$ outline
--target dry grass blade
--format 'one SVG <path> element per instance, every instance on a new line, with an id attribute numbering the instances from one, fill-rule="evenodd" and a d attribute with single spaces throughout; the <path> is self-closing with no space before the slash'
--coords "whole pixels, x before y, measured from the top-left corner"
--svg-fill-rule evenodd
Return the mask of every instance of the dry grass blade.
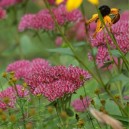
<path id="1" fill-rule="evenodd" d="M 91 113 L 99 122 L 104 123 L 111 126 L 113 129 L 124 129 L 122 126 L 121 122 L 120 122 L 117 120 L 106 114 L 99 111 L 95 109 L 91 108 L 90 111 Z"/>

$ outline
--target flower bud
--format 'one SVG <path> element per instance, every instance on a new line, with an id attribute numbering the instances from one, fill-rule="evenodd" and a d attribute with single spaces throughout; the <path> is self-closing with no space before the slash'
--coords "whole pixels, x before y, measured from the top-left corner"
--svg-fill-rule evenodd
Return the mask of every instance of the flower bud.
<path id="1" fill-rule="evenodd" d="M 0 115 L 4 114 L 3 113 L 3 109 L 0 108 Z"/>
<path id="2" fill-rule="evenodd" d="M 48 112 L 52 114 L 53 112 L 53 108 L 54 107 L 50 106 L 46 109 L 48 109 Z"/>
<path id="3" fill-rule="evenodd" d="M 13 83 L 16 83 L 17 79 L 16 77 L 13 77 L 12 80 Z"/>
<path id="4" fill-rule="evenodd" d="M 27 83 L 25 82 L 22 84 L 25 89 L 27 87 Z"/>
<path id="5" fill-rule="evenodd" d="M 12 114 L 11 116 L 10 114 L 10 121 L 12 122 L 16 122 L 16 116 Z"/>
<path id="6" fill-rule="evenodd" d="M 117 94 L 115 97 L 116 100 L 119 100 L 120 98 L 119 94 L 118 96 Z"/>
<path id="7" fill-rule="evenodd" d="M 27 123 L 26 125 L 26 129 L 32 129 L 32 123 Z"/>
<path id="8" fill-rule="evenodd" d="M 7 118 L 6 113 L 5 115 L 4 113 L 0 116 L 2 121 L 6 121 Z"/>
<path id="9" fill-rule="evenodd" d="M 84 119 L 83 121 L 82 119 L 78 121 L 77 126 L 80 128 L 84 126 Z"/>
<path id="10" fill-rule="evenodd" d="M 35 115 L 36 113 L 36 111 L 33 107 L 31 110 L 30 108 L 29 115 L 30 117 Z"/>
<path id="11" fill-rule="evenodd" d="M 2 77 L 7 78 L 7 73 L 5 71 L 2 75 Z"/>
<path id="12" fill-rule="evenodd" d="M 3 100 L 7 105 L 10 101 L 10 98 L 8 97 L 4 97 Z"/>
<path id="13" fill-rule="evenodd" d="M 95 105 L 95 102 L 92 98 L 91 103 L 93 105 Z"/>
<path id="14" fill-rule="evenodd" d="M 105 106 L 106 102 L 105 100 L 102 100 L 100 101 L 103 106 Z"/>
<path id="15" fill-rule="evenodd" d="M 13 71 L 11 71 L 10 74 L 13 78 L 15 74 L 15 72 Z"/>
<path id="16" fill-rule="evenodd" d="M 64 111 L 62 111 L 60 115 L 62 119 L 66 120 L 68 116 L 66 112 Z"/>
<path id="17" fill-rule="evenodd" d="M 100 93 L 100 90 L 98 89 L 97 89 L 93 92 L 97 95 L 101 94 Z"/>
<path id="18" fill-rule="evenodd" d="M 83 100 L 83 96 L 81 94 L 80 96 L 80 100 Z"/>

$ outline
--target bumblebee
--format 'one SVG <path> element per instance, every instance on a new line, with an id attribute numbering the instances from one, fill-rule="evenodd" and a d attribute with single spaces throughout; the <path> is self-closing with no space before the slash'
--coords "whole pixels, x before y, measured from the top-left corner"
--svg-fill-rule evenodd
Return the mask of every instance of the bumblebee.
<path id="1" fill-rule="evenodd" d="M 114 24 L 119 21 L 120 18 L 119 9 L 115 8 L 110 8 L 110 7 L 106 5 L 103 5 L 99 7 L 100 12 L 106 25 L 110 27 L 113 25 L 111 24 Z M 93 14 L 92 18 L 87 21 L 86 24 L 87 25 L 88 25 L 92 22 L 95 21 L 97 23 L 95 33 L 94 31 L 93 37 L 95 37 L 97 33 L 101 31 L 104 27 L 103 23 L 102 25 L 100 18 L 99 20 L 99 15 L 97 14 Z"/>

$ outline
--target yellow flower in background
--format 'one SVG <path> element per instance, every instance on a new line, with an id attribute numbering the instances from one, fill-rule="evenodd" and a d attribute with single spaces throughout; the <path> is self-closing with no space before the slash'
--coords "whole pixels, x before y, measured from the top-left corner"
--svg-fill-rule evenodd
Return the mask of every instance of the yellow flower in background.
<path id="1" fill-rule="evenodd" d="M 68 12 L 69 10 L 69 12 L 74 10 L 78 8 L 81 4 L 83 1 L 84 0 L 68 0 L 66 4 L 66 8 Z"/>
<path id="2" fill-rule="evenodd" d="M 67 0 L 66 5 L 66 9 L 68 12 L 72 11 L 76 9 L 80 6 L 83 1 L 84 0 Z M 56 0 L 56 3 L 57 5 L 62 3 L 64 0 Z"/>
<path id="3" fill-rule="evenodd" d="M 62 3 L 64 0 L 56 0 L 56 4 L 58 5 Z"/>
<path id="4" fill-rule="evenodd" d="M 99 4 L 99 0 L 88 0 L 91 4 L 98 5 Z"/>

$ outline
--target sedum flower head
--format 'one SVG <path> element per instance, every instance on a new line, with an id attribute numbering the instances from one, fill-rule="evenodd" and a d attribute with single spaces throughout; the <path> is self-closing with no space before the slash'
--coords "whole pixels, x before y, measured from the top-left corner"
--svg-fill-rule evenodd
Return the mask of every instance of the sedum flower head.
<path id="1" fill-rule="evenodd" d="M 127 10 L 123 12 L 120 17 L 121 20 L 129 20 L 129 10 Z"/>
<path id="2" fill-rule="evenodd" d="M 48 2 L 49 4 L 54 5 L 55 4 L 55 0 L 48 0 Z"/>
<path id="3" fill-rule="evenodd" d="M 53 101 L 64 96 L 65 95 L 71 94 L 83 85 L 85 81 L 91 78 L 90 74 L 86 71 L 77 67 L 71 66 L 67 67 L 63 66 L 51 66 L 48 61 L 45 60 L 40 58 L 38 58 L 31 61 L 32 62 L 25 60 L 17 61 L 11 64 L 7 67 L 7 71 L 11 72 L 11 70 L 15 72 L 15 76 L 19 75 L 20 79 L 22 77 L 26 83 L 27 83 L 30 88 L 31 92 L 35 95 L 44 95 L 49 101 Z M 24 74 L 18 75 L 25 72 L 24 76 L 22 75 Z M 27 64 L 27 66 L 25 65 L 23 64 Z M 20 72 L 19 74 L 19 70 L 20 68 Z M 29 66 L 28 64 L 29 62 Z M 20 93 L 22 93 L 21 91 Z"/>
<path id="4" fill-rule="evenodd" d="M 50 65 L 48 61 L 45 60 L 40 58 L 37 58 L 31 61 L 27 60 L 22 60 L 16 61 L 8 65 L 6 69 L 7 72 L 14 72 L 16 78 L 19 79 L 21 78 L 24 79 L 28 76 L 29 72 L 33 70 L 34 69 L 39 69 L 47 67 Z"/>
<path id="5" fill-rule="evenodd" d="M 91 101 L 89 97 L 86 97 L 82 99 L 77 99 L 73 101 L 72 102 L 71 104 L 75 111 L 80 112 L 84 112 L 90 105 Z"/>
<path id="6" fill-rule="evenodd" d="M 14 5 L 23 1 L 24 0 L 0 0 L 0 7 L 4 7 L 2 8 L 8 7 Z"/>
<path id="7" fill-rule="evenodd" d="M 3 109 L 7 109 L 5 108 L 9 107 L 13 108 L 15 104 L 15 98 L 13 93 L 13 89 L 10 87 L 0 92 L 0 99 L 1 97 L 0 102 L 0 108 Z"/>
<path id="8" fill-rule="evenodd" d="M 14 108 L 16 103 L 17 95 L 18 92 L 18 96 L 21 97 L 27 97 L 28 96 L 29 98 L 29 94 L 28 90 L 25 89 L 23 92 L 22 88 L 24 88 L 20 85 L 16 85 L 16 88 L 15 88 L 11 86 L 0 92 L 0 108 L 6 110 L 4 109 L 10 108 Z M 16 90 L 17 88 L 17 92 Z"/>
<path id="9" fill-rule="evenodd" d="M 77 67 L 69 66 L 68 68 L 64 66 L 52 66 L 44 69 L 36 69 L 30 72 L 30 75 L 26 80 L 29 85 L 31 90 L 33 94 L 37 95 L 39 94 L 43 94 L 49 101 L 53 101 L 64 96 L 65 95 L 73 93 L 75 91 L 83 85 L 86 80 L 90 79 L 91 76 L 90 76 L 88 72 Z"/>
<path id="10" fill-rule="evenodd" d="M 84 21 L 81 21 L 81 20 L 77 22 L 68 30 L 67 35 L 69 39 L 74 39 L 78 41 L 84 41 L 86 37 L 86 30 Z M 95 23 L 91 23 L 89 28 L 88 29 L 89 33 L 93 33 L 95 31 L 96 25 Z"/>
<path id="11" fill-rule="evenodd" d="M 2 19 L 6 18 L 6 11 L 0 7 L 0 19 Z"/>
<path id="12" fill-rule="evenodd" d="M 56 47 L 57 46 L 61 46 L 63 43 L 63 38 L 61 36 L 57 36 L 59 37 L 56 37 L 55 42 Z"/>
<path id="13" fill-rule="evenodd" d="M 55 28 L 55 23 L 50 13 L 49 14 L 49 10 L 45 9 L 47 10 L 42 10 L 35 14 L 26 14 L 22 17 L 18 27 L 19 31 L 21 31 L 21 32 L 27 29 L 42 30 L 54 30 Z M 79 10 L 75 10 L 71 12 L 67 12 L 65 6 L 63 5 L 58 6 L 57 8 L 53 8 L 52 11 L 59 25 L 63 25 L 70 22 L 74 22 L 80 19 L 82 16 L 81 12 Z"/>
<path id="14" fill-rule="evenodd" d="M 30 61 L 26 60 L 21 60 L 19 61 L 15 61 L 15 62 L 8 65 L 6 69 L 7 72 L 14 72 L 16 77 L 18 78 L 16 79 L 23 78 L 26 76 L 27 76 L 27 75 L 29 71 L 30 65 Z"/>

